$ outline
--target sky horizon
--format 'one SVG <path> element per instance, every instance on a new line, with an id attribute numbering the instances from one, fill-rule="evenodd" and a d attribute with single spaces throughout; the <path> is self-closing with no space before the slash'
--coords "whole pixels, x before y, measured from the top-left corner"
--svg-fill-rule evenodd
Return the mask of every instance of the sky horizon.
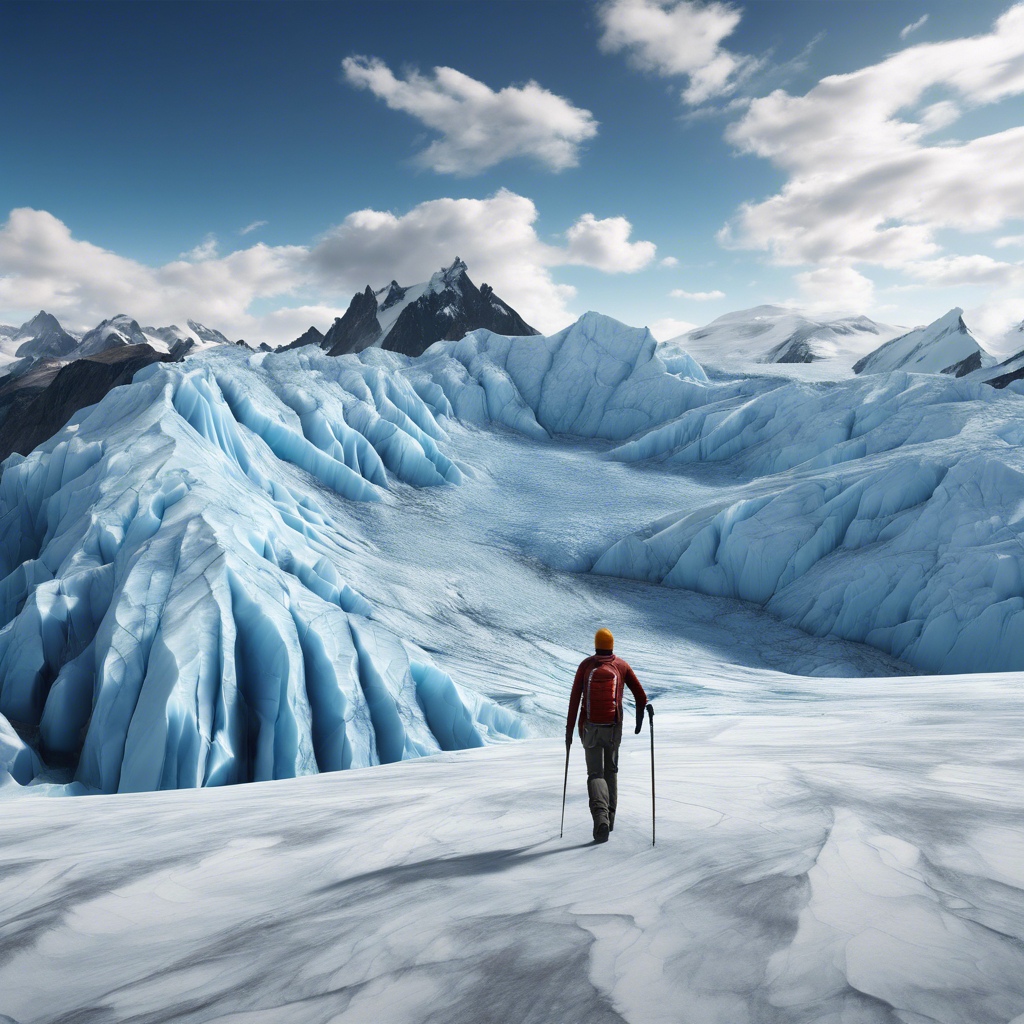
<path id="1" fill-rule="evenodd" d="M 736 4 L 662 0 L 503 3 L 173 4 L 76 3 L 0 4 L 6 142 L 0 182 L 0 323 L 18 325 L 43 308 L 79 332 L 121 312 L 154 327 L 191 318 L 255 343 L 291 341 L 312 324 L 324 331 L 365 285 L 414 284 L 461 256 L 476 284 L 487 282 L 531 324 L 549 334 L 591 308 L 668 338 L 729 312 L 767 303 L 860 313 L 912 328 L 961 305 L 973 330 L 999 356 L 1003 331 L 1024 320 L 1024 2 L 754 0 Z"/>

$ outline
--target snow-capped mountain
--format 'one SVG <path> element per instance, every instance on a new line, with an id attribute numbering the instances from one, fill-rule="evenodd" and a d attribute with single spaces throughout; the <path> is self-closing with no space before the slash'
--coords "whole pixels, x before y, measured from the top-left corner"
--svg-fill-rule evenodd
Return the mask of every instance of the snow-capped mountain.
<path id="1" fill-rule="evenodd" d="M 815 317 L 801 310 L 773 305 L 764 305 L 726 314 L 706 326 L 694 329 L 666 343 L 669 348 L 679 344 L 698 360 L 720 368 L 730 368 L 751 363 L 806 363 L 829 360 L 847 365 L 899 332 L 899 328 L 876 322 L 865 316 Z"/>
<path id="2" fill-rule="evenodd" d="M 457 257 L 450 266 L 435 273 L 427 283 L 403 287 L 394 280 L 376 292 L 370 285 L 354 296 L 348 309 L 318 341 L 319 332 L 314 327 L 284 348 L 289 349 L 317 343 L 332 356 L 378 347 L 412 356 L 418 356 L 438 340 L 460 340 L 470 331 L 483 328 L 508 336 L 537 335 L 537 331 L 529 325 L 485 283 L 478 289 L 468 276 L 466 264 Z"/>
<path id="3" fill-rule="evenodd" d="M 1017 381 L 1024 379 L 1024 321 L 1003 334 L 1001 347 L 1004 351 L 1008 348 L 1015 353 L 992 367 L 981 372 L 977 375 L 996 388 L 1003 388 Z"/>
<path id="4" fill-rule="evenodd" d="M 982 348 L 964 322 L 962 308 L 955 307 L 937 320 L 926 326 L 916 328 L 889 341 L 855 363 L 854 372 L 858 374 L 889 372 L 895 370 L 904 370 L 921 373 L 942 373 L 960 377 L 979 369 L 994 365 L 995 359 Z"/>
<path id="5" fill-rule="evenodd" d="M 119 314 L 103 321 L 84 335 L 74 354 L 75 358 L 87 357 L 116 347 L 145 344 L 149 341 L 138 322 L 126 314 Z"/>
<path id="6" fill-rule="evenodd" d="M 37 315 L 17 329 L 10 338 L 9 347 L 13 349 L 13 355 L 20 359 L 39 359 L 51 357 L 62 357 L 68 355 L 79 343 L 77 338 L 63 329 L 56 317 L 41 310 Z"/>

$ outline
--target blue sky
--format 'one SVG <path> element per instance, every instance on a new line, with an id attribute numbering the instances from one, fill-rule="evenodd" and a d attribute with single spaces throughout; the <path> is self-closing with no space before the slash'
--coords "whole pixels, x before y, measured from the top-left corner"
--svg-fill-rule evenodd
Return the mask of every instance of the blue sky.
<path id="1" fill-rule="evenodd" d="M 986 335 L 1024 317 L 1024 12 L 1010 3 L 776 0 L 738 4 L 635 1 L 422 3 L 0 4 L 4 142 L 0 169 L 0 322 L 17 323 L 44 307 L 79 329 L 120 311 L 157 326 L 190 316 L 251 340 L 288 341 L 312 322 L 324 330 L 362 285 L 421 280 L 457 254 L 538 327 L 552 331 L 590 307 L 662 334 L 764 301 L 856 310 L 894 323 L 916 324 L 961 304 Z"/>

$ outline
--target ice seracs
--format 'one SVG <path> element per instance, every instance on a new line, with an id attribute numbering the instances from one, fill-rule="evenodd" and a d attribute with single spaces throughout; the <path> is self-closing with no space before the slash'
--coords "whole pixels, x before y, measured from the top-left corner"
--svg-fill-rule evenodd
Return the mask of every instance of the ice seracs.
<path id="1" fill-rule="evenodd" d="M 922 373 L 941 373 L 959 377 L 995 363 L 995 359 L 984 351 L 964 322 L 962 308 L 955 307 L 931 324 L 916 328 L 889 341 L 854 363 L 854 372 L 858 374 L 887 372 L 901 370 Z"/>

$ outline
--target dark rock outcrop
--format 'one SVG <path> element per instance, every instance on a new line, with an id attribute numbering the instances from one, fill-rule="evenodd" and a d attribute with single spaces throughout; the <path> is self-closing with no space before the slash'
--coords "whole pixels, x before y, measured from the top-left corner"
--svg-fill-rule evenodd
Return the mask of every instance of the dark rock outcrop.
<path id="1" fill-rule="evenodd" d="M 472 330 L 486 329 L 495 333 L 514 336 L 537 335 L 538 331 L 526 323 L 519 314 L 496 296 L 490 286 L 483 284 L 478 290 L 468 276 L 466 264 L 456 257 L 452 265 L 434 276 L 422 295 L 403 310 L 384 340 L 382 348 L 411 356 L 419 356 L 431 345 L 440 340 L 459 340 Z"/>
<path id="2" fill-rule="evenodd" d="M 381 336 L 382 330 L 377 318 L 378 303 L 372 288 L 368 285 L 362 293 L 356 293 L 343 317 L 335 319 L 334 323 L 325 336 L 322 344 L 330 356 L 360 351 L 371 346 Z"/>
<path id="3" fill-rule="evenodd" d="M 951 375 L 955 377 L 961 377 L 976 370 L 982 369 L 982 358 L 980 350 L 972 353 L 960 361 L 952 365 L 941 370 L 941 374 Z"/>
<path id="4" fill-rule="evenodd" d="M 303 334 L 293 341 L 280 347 L 277 351 L 285 351 L 309 345 L 322 345 L 324 340 L 324 336 L 315 326 L 311 326 Z"/>
<path id="5" fill-rule="evenodd" d="M 119 346 L 67 363 L 54 360 L 39 365 L 16 379 L 6 380 L 0 386 L 0 461 L 15 452 L 26 455 L 61 429 L 78 410 L 98 402 L 113 388 L 129 382 L 138 370 L 151 363 L 176 361 L 173 356 L 158 352 L 147 344 Z"/>

